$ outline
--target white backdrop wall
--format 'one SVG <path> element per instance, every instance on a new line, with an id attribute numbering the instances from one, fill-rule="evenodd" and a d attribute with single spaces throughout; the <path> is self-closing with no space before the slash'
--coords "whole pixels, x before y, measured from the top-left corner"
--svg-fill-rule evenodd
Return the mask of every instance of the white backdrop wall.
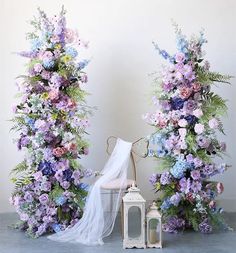
<path id="1" fill-rule="evenodd" d="M 67 11 L 67 23 L 73 28 L 78 28 L 82 37 L 90 41 L 88 52 L 92 59 L 87 71 L 90 78 L 86 88 L 93 95 L 89 97 L 89 103 L 99 107 L 91 121 L 90 134 L 89 138 L 92 144 L 89 156 L 82 161 L 84 165 L 95 170 L 100 170 L 107 158 L 105 151 L 105 141 L 108 135 L 117 135 L 131 142 L 150 133 L 152 129 L 142 121 L 141 115 L 151 109 L 148 99 L 148 95 L 151 90 L 151 79 L 148 74 L 159 69 L 163 62 L 151 44 L 152 40 L 158 41 L 159 45 L 173 53 L 175 49 L 175 39 L 171 22 L 172 17 L 181 26 L 187 35 L 198 32 L 204 26 L 209 43 L 205 46 L 206 56 L 211 63 L 212 69 L 236 76 L 236 36 L 235 32 L 236 12 L 236 0 L 202 0 L 198 1 L 180 0 L 176 1 L 166 0 L 88 0 L 84 1 L 80 0 L 20 0 L 0 0 L 0 21 L 1 35 L 0 46 L 1 50 L 0 67 L 1 86 L 0 95 L 0 212 L 5 212 L 13 210 L 7 202 L 14 185 L 9 182 L 9 171 L 23 158 L 23 153 L 17 151 L 16 147 L 12 140 L 14 134 L 9 132 L 12 122 L 6 121 L 12 117 L 11 107 L 16 101 L 14 97 L 16 90 L 14 77 L 23 73 L 25 60 L 11 53 L 15 51 L 26 50 L 28 45 L 24 35 L 30 28 L 26 21 L 36 14 L 36 8 L 39 6 L 51 15 L 58 13 L 63 3 Z M 225 184 L 225 191 L 220 198 L 225 209 L 229 211 L 236 211 L 236 195 L 235 188 L 236 172 L 235 139 L 236 120 L 235 101 L 236 81 L 232 80 L 232 86 L 220 84 L 215 90 L 228 100 L 229 112 L 228 117 L 224 119 L 227 136 L 223 137 L 228 145 L 229 156 L 224 160 L 232 165 L 232 168 L 219 179 Z M 151 200 L 154 196 L 151 187 L 148 182 L 148 177 L 154 170 L 154 163 L 150 160 L 139 160 L 138 165 L 138 184 L 142 191 L 145 198 Z"/>

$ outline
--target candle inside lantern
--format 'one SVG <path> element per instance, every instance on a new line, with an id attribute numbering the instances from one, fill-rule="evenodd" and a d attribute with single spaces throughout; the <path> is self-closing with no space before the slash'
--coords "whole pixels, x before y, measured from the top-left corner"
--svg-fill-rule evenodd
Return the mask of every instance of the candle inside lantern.
<path id="1" fill-rule="evenodd" d="M 150 229 L 149 234 L 149 240 L 151 244 L 155 244 L 157 241 L 157 233 L 156 229 Z"/>

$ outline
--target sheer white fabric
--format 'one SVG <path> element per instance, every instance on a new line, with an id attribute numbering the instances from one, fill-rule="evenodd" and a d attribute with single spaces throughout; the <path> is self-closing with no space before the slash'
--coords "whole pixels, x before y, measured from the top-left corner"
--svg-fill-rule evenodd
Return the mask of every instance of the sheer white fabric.
<path id="1" fill-rule="evenodd" d="M 86 202 L 83 216 L 76 225 L 63 231 L 50 236 L 48 238 L 55 241 L 62 242 L 80 243 L 92 246 L 93 245 L 103 245 L 103 238 L 107 236 L 112 232 L 121 201 L 123 191 L 126 187 L 127 179 L 127 171 L 129 163 L 132 143 L 126 142 L 118 138 L 115 147 L 111 155 L 104 168 L 101 172 L 102 176 L 98 179 L 90 189 Z M 115 194 L 103 194 L 108 190 L 103 190 L 101 186 L 113 180 L 119 181 L 119 188 L 115 192 Z"/>

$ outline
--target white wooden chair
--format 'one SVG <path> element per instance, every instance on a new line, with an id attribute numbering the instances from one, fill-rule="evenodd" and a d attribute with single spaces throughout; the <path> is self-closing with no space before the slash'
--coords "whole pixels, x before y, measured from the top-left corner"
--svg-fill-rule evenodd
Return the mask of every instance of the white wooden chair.
<path id="1" fill-rule="evenodd" d="M 135 155 L 139 156 L 137 157 L 145 158 L 147 155 L 147 151 L 148 143 L 144 138 L 140 138 L 132 144 L 131 154 L 130 154 L 133 171 L 133 179 L 127 179 L 127 181 L 123 189 L 123 194 L 126 192 L 129 187 L 131 187 L 134 181 L 136 185 L 137 179 L 137 172 L 135 160 L 134 154 Z M 120 189 L 121 183 L 119 179 L 114 179 L 116 180 L 110 180 L 112 181 L 106 183 L 101 186 L 101 189 L 105 191 L 104 193 L 109 194 L 110 194 L 111 199 L 113 198 L 113 194 L 116 194 Z M 143 139 L 145 142 L 145 147 L 146 149 L 144 154 L 139 154 L 134 150 L 135 145 L 139 144 Z M 111 153 L 110 149 L 111 141 L 112 139 L 116 141 L 118 137 L 114 136 L 110 136 L 107 140 L 107 146 L 106 151 L 109 156 Z M 123 203 L 121 203 L 121 212 L 120 210 L 121 216 L 121 223 L 122 239 L 123 237 Z"/>

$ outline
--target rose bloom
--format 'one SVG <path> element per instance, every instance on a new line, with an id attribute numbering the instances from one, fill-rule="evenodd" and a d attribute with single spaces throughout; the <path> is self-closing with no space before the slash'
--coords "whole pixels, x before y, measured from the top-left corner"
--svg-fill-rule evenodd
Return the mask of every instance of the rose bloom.
<path id="1" fill-rule="evenodd" d="M 201 89 L 201 84 L 199 83 L 194 83 L 192 87 L 193 87 L 194 92 L 199 92 Z"/>
<path id="2" fill-rule="evenodd" d="M 167 126 L 167 122 L 164 120 L 160 120 L 158 124 L 160 128 L 165 128 Z"/>
<path id="3" fill-rule="evenodd" d="M 175 56 L 175 60 L 177 63 L 181 63 L 184 62 L 185 58 L 185 54 L 181 52 L 178 52 Z"/>
<path id="4" fill-rule="evenodd" d="M 214 129 L 218 128 L 219 124 L 218 120 L 215 118 L 211 118 L 213 119 L 209 120 L 209 124 L 208 122 L 210 128 Z"/>
<path id="5" fill-rule="evenodd" d="M 68 108 L 72 109 L 72 108 L 76 107 L 76 102 L 70 99 L 68 101 L 67 107 L 68 105 Z"/>
<path id="6" fill-rule="evenodd" d="M 180 90 L 180 96 L 182 99 L 186 99 L 189 98 L 190 94 L 191 96 L 192 91 L 193 90 L 187 87 L 182 87 Z"/>
<path id="7" fill-rule="evenodd" d="M 194 131 L 198 134 L 199 134 L 203 133 L 204 129 L 204 125 L 199 123 L 200 124 L 195 124 Z"/>
<path id="8" fill-rule="evenodd" d="M 66 148 L 70 151 L 76 151 L 77 149 L 77 145 L 74 143 L 71 143 L 67 144 Z"/>
<path id="9" fill-rule="evenodd" d="M 200 118 L 203 114 L 202 110 L 200 109 L 195 109 L 193 112 L 193 114 L 195 117 Z"/>
<path id="10" fill-rule="evenodd" d="M 218 182 L 216 186 L 218 194 L 220 194 L 224 191 L 224 187 L 222 183 Z"/>
<path id="11" fill-rule="evenodd" d="M 57 100 L 59 97 L 59 91 L 57 89 L 53 89 L 49 92 L 48 96 L 49 95 L 50 100 Z"/>
<path id="12" fill-rule="evenodd" d="M 181 119 L 178 121 L 178 125 L 181 127 L 186 127 L 188 123 L 185 119 Z"/>
<path id="13" fill-rule="evenodd" d="M 58 148 L 54 148 L 53 151 L 53 155 L 57 156 L 55 157 L 60 157 L 66 153 L 67 151 L 68 150 L 64 147 L 56 147 Z"/>

